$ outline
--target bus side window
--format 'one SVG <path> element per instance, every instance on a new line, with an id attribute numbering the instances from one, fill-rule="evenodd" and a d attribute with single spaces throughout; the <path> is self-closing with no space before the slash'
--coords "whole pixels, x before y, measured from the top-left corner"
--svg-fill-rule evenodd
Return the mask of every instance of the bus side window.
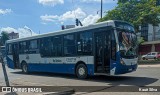
<path id="1" fill-rule="evenodd" d="M 112 35 L 111 40 L 111 58 L 112 60 L 116 60 L 116 41 L 114 33 L 114 31 L 111 31 L 111 37 Z"/>
<path id="2" fill-rule="evenodd" d="M 64 38 L 64 55 L 75 55 L 76 54 L 76 50 L 75 39 L 75 35 L 73 34 L 67 34 L 69 35 L 65 35 Z"/>
<path id="3" fill-rule="evenodd" d="M 62 56 L 62 37 L 60 36 L 56 36 L 52 38 L 51 51 L 51 53 L 52 51 L 51 56 Z"/>
<path id="4" fill-rule="evenodd" d="M 8 54 L 12 54 L 12 45 L 10 44 L 8 44 Z"/>
<path id="5" fill-rule="evenodd" d="M 12 55 L 12 45 L 11 44 L 7 44 L 7 48 L 6 46 L 7 50 L 6 48 L 6 54 L 10 55 L 11 53 Z"/>
<path id="6" fill-rule="evenodd" d="M 28 49 L 27 46 L 28 48 L 27 41 L 23 41 L 25 42 L 20 42 L 19 45 L 19 53 L 22 54 L 28 53 Z"/>
<path id="7" fill-rule="evenodd" d="M 92 33 L 90 32 L 81 32 L 83 33 L 78 33 L 77 36 L 77 51 L 79 55 L 91 55 L 92 53 Z"/>
<path id="8" fill-rule="evenodd" d="M 38 49 L 38 40 L 33 40 L 29 41 L 29 52 L 32 53 L 38 53 L 39 52 Z"/>
<path id="9" fill-rule="evenodd" d="M 51 49 L 51 37 L 48 37 L 40 39 L 40 53 L 42 57 L 50 57 L 51 55 L 51 51 L 50 53 Z"/>

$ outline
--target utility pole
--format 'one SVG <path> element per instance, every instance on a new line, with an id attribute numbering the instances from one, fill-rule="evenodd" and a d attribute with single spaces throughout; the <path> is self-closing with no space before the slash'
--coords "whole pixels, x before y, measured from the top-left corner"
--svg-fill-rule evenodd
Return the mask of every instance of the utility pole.
<path id="1" fill-rule="evenodd" d="M 3 59 L 2 55 L 0 58 L 3 70 L 3 72 L 5 80 L 6 86 L 9 87 L 10 86 L 8 77 L 7 72 L 5 66 L 5 64 L 3 60 Z"/>
<path id="2" fill-rule="evenodd" d="M 103 8 L 103 0 L 101 0 L 101 18 L 102 20 L 102 16 Z"/>
<path id="3" fill-rule="evenodd" d="M 1 48 L 1 44 L 0 46 L 0 61 L 2 65 L 3 71 L 4 76 L 6 85 L 8 88 L 10 86 L 8 77 L 7 72 L 5 67 L 5 63 L 4 62 L 2 53 Z"/>

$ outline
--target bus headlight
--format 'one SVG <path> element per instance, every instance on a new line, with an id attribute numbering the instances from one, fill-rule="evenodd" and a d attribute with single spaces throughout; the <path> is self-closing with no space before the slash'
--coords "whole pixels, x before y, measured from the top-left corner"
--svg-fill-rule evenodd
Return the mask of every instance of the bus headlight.
<path id="1" fill-rule="evenodd" d="M 120 58 L 120 63 L 123 65 L 125 65 L 125 62 L 121 59 Z"/>

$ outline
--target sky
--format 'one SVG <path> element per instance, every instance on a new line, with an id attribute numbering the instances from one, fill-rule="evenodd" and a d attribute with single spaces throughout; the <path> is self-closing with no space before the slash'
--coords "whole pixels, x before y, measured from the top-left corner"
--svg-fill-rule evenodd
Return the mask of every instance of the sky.
<path id="1" fill-rule="evenodd" d="M 75 25 L 75 18 L 77 18 L 81 21 L 84 26 L 87 25 L 95 23 L 100 17 L 100 1 L 102 0 L 0 0 L 0 31 L 5 31 L 10 32 L 14 31 L 19 33 L 20 37 L 24 37 L 39 34 L 61 30 L 61 25 Z M 114 9 L 117 4 L 117 0 L 103 0 L 103 16 L 109 10 Z"/>

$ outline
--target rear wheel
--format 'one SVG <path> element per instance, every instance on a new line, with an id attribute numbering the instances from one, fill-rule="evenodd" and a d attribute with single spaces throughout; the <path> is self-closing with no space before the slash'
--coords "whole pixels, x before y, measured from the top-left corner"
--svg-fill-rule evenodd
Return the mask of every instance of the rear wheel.
<path id="1" fill-rule="evenodd" d="M 87 67 L 83 64 L 79 64 L 76 68 L 76 76 L 81 79 L 83 79 L 87 78 L 88 74 L 87 73 Z"/>
<path id="2" fill-rule="evenodd" d="M 21 68 L 23 73 L 28 73 L 28 66 L 26 62 L 24 62 L 23 61 L 22 66 Z"/>

